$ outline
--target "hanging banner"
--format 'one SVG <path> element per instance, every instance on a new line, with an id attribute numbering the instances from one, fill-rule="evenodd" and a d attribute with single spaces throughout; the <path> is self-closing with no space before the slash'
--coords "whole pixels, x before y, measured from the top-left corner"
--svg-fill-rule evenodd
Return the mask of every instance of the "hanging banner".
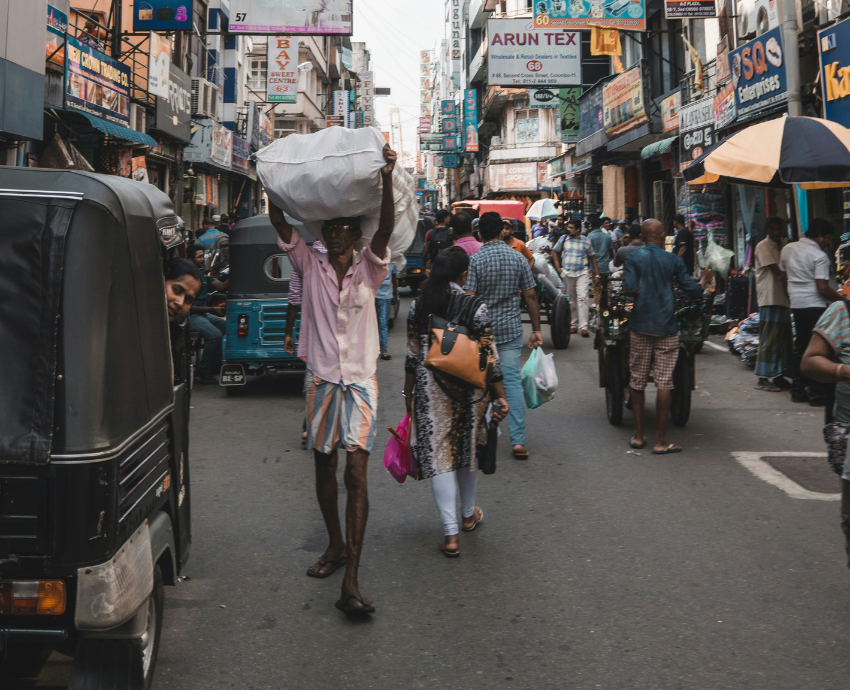
<path id="1" fill-rule="evenodd" d="M 686 168 L 708 148 L 714 141 L 714 98 L 706 98 L 681 106 L 680 111 L 679 137 L 680 147 L 680 169 Z"/>
<path id="2" fill-rule="evenodd" d="M 168 98 L 169 94 L 171 54 L 171 47 L 170 40 L 165 36 L 152 32 L 150 32 L 150 47 L 148 67 L 148 91 L 153 95 L 164 98 Z"/>
<path id="3" fill-rule="evenodd" d="M 734 87 L 730 80 L 726 85 L 721 88 L 713 99 L 714 105 L 714 116 L 715 130 L 719 130 L 732 122 L 736 119 L 736 111 Z"/>
<path id="4" fill-rule="evenodd" d="M 268 102 L 283 103 L 297 103 L 297 83 L 298 39 L 287 36 L 278 36 L 276 37 L 269 37 L 267 47 L 267 79 L 266 90 Z"/>
<path id="5" fill-rule="evenodd" d="M 249 158 L 248 143 L 243 139 L 234 134 L 232 137 L 232 169 L 243 174 L 248 174 L 250 168 L 249 163 Z"/>
<path id="6" fill-rule="evenodd" d="M 763 112 L 783 107 L 787 99 L 787 88 L 781 31 L 781 27 L 778 27 L 730 52 L 732 79 L 734 86 L 738 121 L 747 120 Z"/>
<path id="7" fill-rule="evenodd" d="M 192 31 L 192 0 L 136 0 L 133 11 L 133 32 L 140 32 L 155 31 L 159 32 L 172 31 Z"/>
<path id="8" fill-rule="evenodd" d="M 705 18 L 717 16 L 717 10 L 715 0 L 665 0 L 665 15 L 667 19 Z"/>
<path id="9" fill-rule="evenodd" d="M 661 101 L 661 118 L 663 130 L 665 132 L 673 131 L 679 128 L 680 122 L 679 114 L 681 101 L 681 92 L 678 91 Z"/>
<path id="10" fill-rule="evenodd" d="M 364 127 L 371 127 L 374 123 L 374 76 L 373 72 L 362 72 L 360 75 L 361 82 L 360 89 L 360 108 L 363 112 L 363 119 Z"/>
<path id="11" fill-rule="evenodd" d="M 71 36 L 67 36 L 66 47 L 65 81 L 66 85 L 65 100 L 65 108 L 79 110 L 126 127 L 129 121 L 129 93 L 130 71 L 125 65 L 90 47 L 82 44 Z"/>
<path id="12" fill-rule="evenodd" d="M 48 3 L 47 8 L 47 29 L 46 52 L 46 60 L 52 63 L 60 66 L 64 66 L 65 56 L 64 46 L 68 25 L 68 18 L 66 14 Z"/>
<path id="13" fill-rule="evenodd" d="M 649 121 L 645 106 L 644 89 L 644 82 L 642 78 L 642 63 L 619 75 L 603 86 L 603 117 L 604 127 L 607 135 L 612 138 L 637 127 Z"/>
<path id="14" fill-rule="evenodd" d="M 716 69 L 715 79 L 717 84 L 725 83 L 731 79 L 731 74 L 729 60 L 729 53 L 728 38 L 724 36 L 717 46 Z"/>
<path id="15" fill-rule="evenodd" d="M 579 99 L 582 93 L 582 89 L 578 87 L 559 89 L 559 138 L 562 143 L 575 143 L 579 140 L 580 132 L 580 106 Z"/>
<path id="16" fill-rule="evenodd" d="M 592 56 L 618 56 L 622 55 L 622 51 L 619 30 L 602 28 L 594 25 L 591 28 L 591 36 L 590 43 Z"/>
<path id="17" fill-rule="evenodd" d="M 465 141 L 464 148 L 465 152 L 475 152 L 479 151 L 478 130 L 477 95 L 476 89 L 467 89 L 464 93 L 464 137 Z"/>
<path id="18" fill-rule="evenodd" d="M 256 34 L 337 35 L 352 35 L 352 0 L 300 0 L 296 2 L 261 0 L 230 0 L 229 33 Z"/>
<path id="19" fill-rule="evenodd" d="M 577 86 L 581 86 L 581 35 L 576 32 L 550 32 L 535 30 L 533 21 L 526 18 L 488 19 L 488 32 L 487 60 L 489 84 L 520 87 Z"/>
<path id="20" fill-rule="evenodd" d="M 633 31 L 646 31 L 646 13 L 644 0 L 592 0 L 588 3 L 581 0 L 534 0 L 534 25 L 538 30 L 585 29 L 594 25 L 609 28 L 615 28 Z"/>

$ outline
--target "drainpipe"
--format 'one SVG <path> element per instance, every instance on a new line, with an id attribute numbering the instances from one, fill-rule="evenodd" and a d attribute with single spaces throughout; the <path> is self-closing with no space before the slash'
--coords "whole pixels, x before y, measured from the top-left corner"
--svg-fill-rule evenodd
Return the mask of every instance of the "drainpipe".
<path id="1" fill-rule="evenodd" d="M 780 20 L 784 51 L 787 91 L 787 104 L 789 116 L 802 116 L 799 52 L 799 46 L 796 19 L 796 8 L 793 0 L 777 0 L 777 8 Z"/>

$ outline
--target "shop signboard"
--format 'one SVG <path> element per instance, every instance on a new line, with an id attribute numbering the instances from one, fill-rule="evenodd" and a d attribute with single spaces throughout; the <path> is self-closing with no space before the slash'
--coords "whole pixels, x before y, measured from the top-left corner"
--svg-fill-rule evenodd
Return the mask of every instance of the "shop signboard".
<path id="1" fill-rule="evenodd" d="M 350 99 L 348 90 L 332 90 L 332 115 L 342 119 L 342 127 L 349 127 L 349 109 Z"/>
<path id="2" fill-rule="evenodd" d="M 171 62 L 171 46 L 170 39 L 151 31 L 149 39 L 150 46 L 148 68 L 148 90 L 150 94 L 163 98 L 168 98 L 170 75 L 169 69 Z"/>
<path id="3" fill-rule="evenodd" d="M 364 114 L 364 127 L 371 127 L 374 123 L 374 75 L 372 71 L 360 73 L 360 101 L 361 109 Z"/>
<path id="4" fill-rule="evenodd" d="M 441 100 L 441 115 L 444 117 L 448 117 L 453 118 L 456 114 L 456 104 L 454 100 Z"/>
<path id="5" fill-rule="evenodd" d="M 728 37 L 724 36 L 722 40 L 717 44 L 716 72 L 715 76 L 717 84 L 723 84 L 731 79 L 731 74 L 729 62 L 729 44 Z"/>
<path id="6" fill-rule="evenodd" d="M 266 113 L 259 109 L 260 135 L 260 145 L 263 147 L 268 145 L 272 140 L 272 122 Z"/>
<path id="7" fill-rule="evenodd" d="M 642 64 L 638 64 L 614 78 L 603 86 L 603 123 L 607 135 L 612 138 L 620 135 L 649 121 L 645 105 L 644 82 L 642 75 Z"/>
<path id="8" fill-rule="evenodd" d="M 66 42 L 65 83 L 65 108 L 82 111 L 123 126 L 129 123 L 129 95 L 130 69 L 121 63 L 67 35 Z"/>
<path id="9" fill-rule="evenodd" d="M 558 90 L 554 89 L 529 89 L 529 107 L 535 109 L 555 109 L 559 107 Z"/>
<path id="10" fill-rule="evenodd" d="M 427 179 L 425 175 L 415 175 L 415 188 L 417 193 L 424 193 L 427 189 Z"/>
<path id="11" fill-rule="evenodd" d="M 232 132 L 223 125 L 215 123 L 212 126 L 210 152 L 210 162 L 211 162 L 226 168 L 230 168 L 232 164 L 232 150 L 233 152 Z"/>
<path id="12" fill-rule="evenodd" d="M 296 2 L 261 0 L 230 0 L 229 33 L 252 34 L 328 35 L 352 35 L 352 0 L 300 0 Z"/>
<path id="13" fill-rule="evenodd" d="M 511 191 L 536 191 L 538 187 L 538 165 L 535 161 L 526 163 L 494 164 L 487 166 L 489 178 L 489 187 L 492 192 Z"/>
<path id="14" fill-rule="evenodd" d="M 769 31 L 757 38 L 730 52 L 731 71 L 735 94 L 738 121 L 746 120 L 766 111 L 773 110 L 784 105 L 787 99 L 787 88 L 781 26 Z"/>
<path id="15" fill-rule="evenodd" d="M 631 31 L 646 31 L 646 13 L 644 0 L 592 0 L 588 2 L 581 0 L 534 0 L 534 26 L 540 30 L 588 29 L 593 25 Z"/>
<path id="16" fill-rule="evenodd" d="M 535 29 L 533 21 L 527 18 L 488 19 L 488 44 L 487 48 L 488 80 L 490 84 L 519 87 L 581 86 L 581 74 L 581 35 L 577 32 L 549 31 Z"/>
<path id="17" fill-rule="evenodd" d="M 456 135 L 442 135 L 441 141 L 442 149 L 448 151 L 453 151 L 457 150 L 457 139 Z"/>
<path id="18" fill-rule="evenodd" d="M 191 138 L 191 80 L 189 76 L 173 64 L 169 65 L 168 95 L 164 98 L 157 98 L 156 105 L 156 129 L 184 142 L 189 142 Z"/>
<path id="19" fill-rule="evenodd" d="M 680 108 L 680 168 L 684 169 L 703 153 L 707 148 L 713 144 L 714 136 L 714 99 L 710 97 L 684 105 Z"/>
<path id="20" fill-rule="evenodd" d="M 203 125 L 192 124 L 191 144 L 184 149 L 184 160 L 191 163 L 210 163 L 225 168 L 231 168 L 233 153 L 233 133 L 222 125 L 213 121 Z"/>
<path id="21" fill-rule="evenodd" d="M 66 13 L 58 9 L 52 5 L 48 3 L 47 11 L 46 60 L 52 63 L 60 66 L 64 66 L 65 56 L 64 46 L 68 25 L 68 18 Z"/>
<path id="22" fill-rule="evenodd" d="M 269 37 L 267 45 L 267 68 L 266 101 L 276 103 L 297 103 L 297 88 L 298 39 L 288 36 L 277 36 Z"/>
<path id="23" fill-rule="evenodd" d="M 601 130 L 604 125 L 603 100 L 603 90 L 606 82 L 598 83 L 586 92 L 581 95 L 579 102 L 579 140 L 584 139 Z"/>
<path id="24" fill-rule="evenodd" d="M 444 154 L 442 157 L 442 163 L 443 167 L 451 169 L 457 169 L 459 166 L 459 156 L 456 154 Z"/>
<path id="25" fill-rule="evenodd" d="M 707 18 L 717 16 L 717 9 L 715 0 L 665 0 L 665 13 L 667 19 Z"/>
<path id="26" fill-rule="evenodd" d="M 464 114 L 464 152 L 476 152 L 479 150 L 478 131 L 477 94 L 476 89 L 467 89 L 464 93 L 464 102 L 463 106 Z"/>
<path id="27" fill-rule="evenodd" d="M 248 143 L 253 151 L 259 150 L 260 146 L 260 126 L 259 107 L 256 101 L 251 101 L 248 105 L 248 121 L 247 125 Z"/>
<path id="28" fill-rule="evenodd" d="M 569 155 L 565 154 L 565 155 L 552 160 L 547 165 L 547 176 L 551 178 L 561 176 L 565 174 L 568 163 Z"/>
<path id="29" fill-rule="evenodd" d="M 555 182 L 548 174 L 548 167 L 546 163 L 540 162 L 537 163 L 538 175 L 538 189 L 544 191 L 554 191 L 560 189 L 560 184 Z"/>
<path id="30" fill-rule="evenodd" d="M 562 143 L 574 143 L 579 140 L 580 130 L 580 110 L 579 101 L 582 91 L 581 87 L 571 87 L 558 90 L 559 116 L 558 124 L 559 132 L 559 138 Z"/>
<path id="31" fill-rule="evenodd" d="M 572 173 L 577 173 L 591 168 L 593 163 L 591 155 L 580 157 L 572 157 Z"/>
<path id="32" fill-rule="evenodd" d="M 736 119 L 736 112 L 734 86 L 730 80 L 720 89 L 714 99 L 714 117 L 715 131 L 718 131 L 732 122 Z"/>
<path id="33" fill-rule="evenodd" d="M 421 133 L 429 133 L 431 129 L 431 117 L 419 117 L 419 129 Z"/>
<path id="34" fill-rule="evenodd" d="M 159 32 L 192 30 L 192 0 L 136 0 L 133 11 L 133 32 L 157 31 Z"/>
<path id="35" fill-rule="evenodd" d="M 820 62 L 822 92 L 825 118 L 839 123 L 846 127 L 850 127 L 850 70 L 847 69 L 850 64 L 850 21 L 846 20 L 818 32 L 818 42 Z"/>
<path id="36" fill-rule="evenodd" d="M 441 129 L 442 133 L 456 133 L 458 129 L 457 120 L 453 117 L 444 117 L 441 122 Z"/>
<path id="37" fill-rule="evenodd" d="M 365 127 L 364 122 L 364 114 L 362 110 L 358 110 L 352 112 L 354 119 L 354 129 L 360 129 Z"/>
<path id="38" fill-rule="evenodd" d="M 661 101 L 661 119 L 664 132 L 668 132 L 673 131 L 679 128 L 680 120 L 679 114 L 681 101 L 681 92 L 678 91 Z"/>
<path id="39" fill-rule="evenodd" d="M 247 175 L 249 171 L 249 154 L 247 141 L 234 134 L 232 137 L 232 169 L 236 171 Z"/>

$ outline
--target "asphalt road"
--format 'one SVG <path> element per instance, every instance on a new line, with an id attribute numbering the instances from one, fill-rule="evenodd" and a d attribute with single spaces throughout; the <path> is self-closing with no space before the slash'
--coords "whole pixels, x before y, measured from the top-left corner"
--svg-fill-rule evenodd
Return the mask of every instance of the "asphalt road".
<path id="1" fill-rule="evenodd" d="M 341 573 L 322 581 L 304 576 L 326 546 L 325 532 L 313 491 L 312 462 L 299 445 L 303 405 L 297 376 L 252 383 L 241 398 L 227 398 L 217 386 L 196 388 L 192 423 L 193 549 L 185 582 L 166 590 L 166 617 L 154 689 L 265 688 L 310 689 L 421 688 L 718 689 L 822 690 L 850 688 L 850 574 L 845 566 L 837 503 L 821 491 L 789 495 L 796 483 L 757 468 L 759 456 L 823 451 L 821 410 L 790 403 L 789 395 L 756 392 L 752 373 L 716 341 L 699 355 L 691 421 L 684 430 L 672 426 L 668 437 L 686 448 L 672 457 L 628 453 L 630 411 L 622 428 L 608 425 L 592 342 L 574 337 L 568 350 L 555 352 L 560 384 L 555 400 L 528 414 L 530 461 L 515 461 L 503 436 L 496 475 L 479 478 L 479 502 L 486 517 L 474 534 L 461 534 L 461 558 L 449 561 L 437 551 L 441 528 L 428 482 L 397 484 L 381 466 L 387 426 L 402 417 L 403 323 L 391 332 L 391 362 L 379 362 L 379 429 L 370 478 L 371 510 L 361 571 L 363 593 L 375 599 L 377 614 L 365 622 L 350 622 L 332 606 L 339 593 Z M 748 451 L 752 471 L 732 457 Z M 838 486 L 827 473 L 814 486 Z M 826 462 L 808 465 L 816 475 Z"/>

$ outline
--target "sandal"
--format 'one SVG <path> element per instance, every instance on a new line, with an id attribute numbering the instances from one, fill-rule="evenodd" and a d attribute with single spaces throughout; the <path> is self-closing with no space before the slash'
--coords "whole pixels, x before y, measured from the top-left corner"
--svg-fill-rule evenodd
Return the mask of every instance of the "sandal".
<path id="1" fill-rule="evenodd" d="M 459 557 L 460 553 L 459 551 L 459 547 L 454 550 L 448 550 L 445 545 L 445 543 L 438 544 L 438 549 L 448 558 L 455 558 Z"/>
<path id="2" fill-rule="evenodd" d="M 634 437 L 632 437 L 629 442 L 630 447 L 634 449 L 642 449 L 645 447 L 646 443 L 645 439 L 639 444 L 634 442 Z"/>
<path id="3" fill-rule="evenodd" d="M 477 506 L 475 506 L 473 515 L 472 517 L 476 518 L 470 527 L 462 526 L 463 531 L 472 532 L 483 519 L 483 511 Z"/>
<path id="4" fill-rule="evenodd" d="M 527 450 L 519 451 L 512 449 L 512 453 L 515 458 L 521 460 L 526 460 L 529 458 L 529 454 Z"/>
<path id="5" fill-rule="evenodd" d="M 318 564 L 318 569 L 314 571 L 315 565 L 307 569 L 307 576 L 319 579 L 324 579 L 329 577 L 341 567 L 345 566 L 347 562 L 347 554 L 335 559 L 325 559 L 324 556 L 320 558 Z M 320 572 L 327 564 L 332 564 L 333 567 L 328 571 L 324 573 Z"/>
<path id="6" fill-rule="evenodd" d="M 677 453 L 683 451 L 682 447 L 678 446 L 674 444 L 670 444 L 668 447 L 663 450 L 657 451 L 652 449 L 652 454 L 660 455 Z"/>
<path id="7" fill-rule="evenodd" d="M 335 601 L 336 608 L 347 615 L 362 615 L 374 613 L 376 609 L 372 604 L 368 604 L 362 599 L 353 594 Z M 353 599 L 361 605 L 359 606 L 350 604 L 352 599 Z"/>
<path id="8" fill-rule="evenodd" d="M 757 390 L 769 392 L 781 392 L 782 389 L 780 387 L 772 385 L 758 385 L 754 387 Z"/>

